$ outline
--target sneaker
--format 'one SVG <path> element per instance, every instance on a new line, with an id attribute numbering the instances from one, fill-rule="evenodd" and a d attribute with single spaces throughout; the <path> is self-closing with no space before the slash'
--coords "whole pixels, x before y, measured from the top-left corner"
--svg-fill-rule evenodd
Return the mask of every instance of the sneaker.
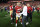
<path id="1" fill-rule="evenodd" d="M 17 23 L 16 26 L 17 27 Z"/>
<path id="2" fill-rule="evenodd" d="M 12 17 L 11 20 L 13 19 Z"/>
<path id="3" fill-rule="evenodd" d="M 21 22 L 21 24 L 22 24 L 22 23 Z"/>
<path id="4" fill-rule="evenodd" d="M 25 24 L 28 25 L 30 23 L 28 22 Z"/>

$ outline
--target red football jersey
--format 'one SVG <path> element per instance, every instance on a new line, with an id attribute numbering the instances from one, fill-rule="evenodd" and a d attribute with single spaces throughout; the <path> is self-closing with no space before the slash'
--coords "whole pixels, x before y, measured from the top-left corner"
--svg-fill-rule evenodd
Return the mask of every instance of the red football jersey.
<path id="1" fill-rule="evenodd" d="M 40 8 L 37 8 L 38 11 Z"/>
<path id="2" fill-rule="evenodd" d="M 10 11 L 13 10 L 13 6 L 12 5 L 9 7 Z"/>
<path id="3" fill-rule="evenodd" d="M 30 7 L 27 7 L 27 12 L 30 13 L 29 10 L 33 11 L 31 10 L 34 10 Z"/>
<path id="4" fill-rule="evenodd" d="M 17 6 L 15 7 L 16 13 L 20 13 L 21 6 Z"/>

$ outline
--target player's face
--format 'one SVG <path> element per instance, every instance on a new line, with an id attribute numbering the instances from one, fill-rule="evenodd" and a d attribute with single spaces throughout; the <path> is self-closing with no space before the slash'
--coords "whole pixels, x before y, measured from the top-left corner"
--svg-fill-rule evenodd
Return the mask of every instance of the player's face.
<path id="1" fill-rule="evenodd" d="M 31 4 L 27 4 L 28 8 L 30 5 Z"/>
<path id="2" fill-rule="evenodd" d="M 21 4 L 17 5 L 20 6 L 21 6 Z"/>
<path id="3" fill-rule="evenodd" d="M 21 6 L 21 4 L 19 3 L 17 3 L 17 6 Z"/>

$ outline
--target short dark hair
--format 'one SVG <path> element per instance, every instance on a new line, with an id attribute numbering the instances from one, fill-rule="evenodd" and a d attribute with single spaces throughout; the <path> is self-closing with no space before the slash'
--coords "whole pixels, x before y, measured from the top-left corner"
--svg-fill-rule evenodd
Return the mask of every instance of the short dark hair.
<path id="1" fill-rule="evenodd" d="M 26 2 L 23 2 L 24 5 L 26 5 Z"/>

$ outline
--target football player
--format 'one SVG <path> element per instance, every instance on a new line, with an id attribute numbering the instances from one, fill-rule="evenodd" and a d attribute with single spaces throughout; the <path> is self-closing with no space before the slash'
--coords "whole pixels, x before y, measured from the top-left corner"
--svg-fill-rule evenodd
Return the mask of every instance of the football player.
<path id="1" fill-rule="evenodd" d="M 16 13 L 16 27 L 17 25 L 17 20 L 20 19 L 22 25 L 22 18 L 20 13 L 21 9 L 21 7 L 20 3 L 17 3 L 17 6 L 15 7 Z"/>
<path id="2" fill-rule="evenodd" d="M 39 14 L 40 5 L 38 5 L 37 8 L 37 13 Z M 38 16 L 39 16 L 39 15 L 38 14 Z"/>
<path id="3" fill-rule="evenodd" d="M 12 23 L 10 24 L 13 24 L 12 18 L 13 20 L 12 15 L 13 11 L 13 7 L 12 3 L 9 7 L 11 19 Z"/>
<path id="4" fill-rule="evenodd" d="M 30 17 L 32 23 L 32 11 L 34 10 L 31 8 L 30 4 L 27 4 L 27 13 L 28 13 L 28 15 L 27 18 Z M 27 20 L 28 20 L 28 19 Z"/>

